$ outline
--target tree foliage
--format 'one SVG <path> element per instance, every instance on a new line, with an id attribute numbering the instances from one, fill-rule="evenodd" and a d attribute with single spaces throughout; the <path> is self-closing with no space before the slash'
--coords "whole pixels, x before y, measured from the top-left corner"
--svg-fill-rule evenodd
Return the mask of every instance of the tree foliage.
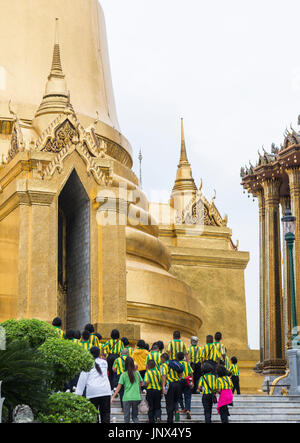
<path id="1" fill-rule="evenodd" d="M 50 396 L 45 406 L 45 412 L 38 415 L 38 421 L 44 423 L 97 423 L 98 412 L 94 405 L 84 397 L 78 396 L 72 393 L 57 393 Z"/>
<path id="2" fill-rule="evenodd" d="M 36 319 L 19 319 L 21 320 L 10 319 L 0 324 L 5 330 L 7 343 L 18 340 L 27 341 L 30 346 L 34 348 L 39 346 L 44 343 L 46 339 L 53 337 L 53 338 L 57 337 L 57 332 L 53 326 L 44 321 Z"/>

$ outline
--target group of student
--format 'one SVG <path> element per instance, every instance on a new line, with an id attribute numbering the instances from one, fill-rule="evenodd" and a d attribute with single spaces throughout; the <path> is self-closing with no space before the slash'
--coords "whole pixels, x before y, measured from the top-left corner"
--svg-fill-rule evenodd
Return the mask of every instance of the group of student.
<path id="1" fill-rule="evenodd" d="M 135 348 L 131 347 L 129 341 L 126 337 L 120 338 L 119 330 L 112 330 L 110 339 L 105 343 L 101 342 L 102 338 L 100 334 L 95 333 L 92 324 L 87 324 L 81 334 L 71 330 L 64 332 L 61 328 L 61 319 L 55 318 L 52 323 L 61 338 L 71 340 L 82 346 L 93 355 L 96 364 L 89 373 L 82 372 L 73 384 L 69 385 L 69 389 L 74 390 L 77 395 L 85 395 L 96 407 L 99 411 L 101 422 L 109 424 L 111 407 L 118 395 L 120 399 L 125 423 L 129 423 L 131 418 L 134 423 L 138 423 L 139 406 L 142 399 L 141 392 L 146 394 L 149 423 L 160 423 L 162 414 L 161 401 L 165 397 L 168 424 L 180 420 L 180 413 L 185 413 L 187 419 L 191 419 L 191 406 L 192 394 L 202 393 L 202 401 L 206 423 L 211 423 L 213 406 L 217 403 L 217 409 L 222 423 L 228 423 L 230 417 L 228 406 L 232 405 L 234 392 L 240 395 L 239 378 L 239 370 L 236 357 L 229 358 L 222 340 L 222 334 L 218 331 L 213 338 L 212 334 L 206 337 L 206 343 L 203 347 L 199 346 L 197 337 L 191 337 L 191 344 L 188 348 L 181 339 L 180 331 L 175 331 L 166 349 L 162 341 L 154 342 L 151 348 L 143 340 L 139 340 Z"/>

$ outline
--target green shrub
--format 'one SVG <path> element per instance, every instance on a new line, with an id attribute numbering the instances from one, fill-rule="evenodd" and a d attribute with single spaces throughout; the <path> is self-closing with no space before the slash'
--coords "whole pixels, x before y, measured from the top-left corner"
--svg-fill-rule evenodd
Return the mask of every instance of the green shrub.
<path id="1" fill-rule="evenodd" d="M 20 404 L 25 404 L 29 406 L 33 409 L 38 408 L 42 408 L 50 393 L 50 385 L 53 375 L 51 369 L 46 362 L 40 360 L 38 351 L 32 347 L 26 342 L 19 340 L 8 344 L 6 350 L 0 352 L 0 380 L 2 380 L 1 396 L 5 398 L 5 406 L 8 408 L 10 416 L 13 408 Z"/>
<path id="2" fill-rule="evenodd" d="M 45 406 L 45 411 L 39 414 L 37 421 L 44 423 L 96 423 L 98 414 L 97 410 L 91 402 L 85 398 L 71 393 L 57 393 L 50 396 Z"/>
<path id="3" fill-rule="evenodd" d="M 27 341 L 31 347 L 35 348 L 39 346 L 44 343 L 46 339 L 53 337 L 57 337 L 57 333 L 54 327 L 46 322 L 36 319 L 24 319 L 18 320 L 12 319 L 7 321 L 6 321 L 0 325 L 5 328 L 6 337 L 7 343 L 17 340 Z"/>
<path id="4" fill-rule="evenodd" d="M 54 377 L 52 387 L 56 392 L 64 389 L 64 384 L 72 379 L 82 371 L 90 371 L 94 364 L 94 359 L 91 354 L 79 345 L 70 341 L 57 338 L 49 338 L 38 349 L 42 358 L 54 371 Z"/>

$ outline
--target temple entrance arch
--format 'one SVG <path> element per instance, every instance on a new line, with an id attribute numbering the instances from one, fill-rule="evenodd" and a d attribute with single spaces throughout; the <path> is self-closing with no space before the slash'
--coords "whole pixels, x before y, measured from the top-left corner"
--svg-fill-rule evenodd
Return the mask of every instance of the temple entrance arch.
<path id="1" fill-rule="evenodd" d="M 90 200 L 75 170 L 74 169 L 61 192 L 58 199 L 58 257 L 57 262 L 58 288 L 58 311 L 63 321 L 65 329 L 75 329 L 82 330 L 85 324 L 90 322 L 90 209 Z"/>

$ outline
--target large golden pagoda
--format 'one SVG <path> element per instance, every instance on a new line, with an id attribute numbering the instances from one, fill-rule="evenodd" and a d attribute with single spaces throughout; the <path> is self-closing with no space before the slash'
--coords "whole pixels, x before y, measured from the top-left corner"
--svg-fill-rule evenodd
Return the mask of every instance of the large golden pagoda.
<path id="1" fill-rule="evenodd" d="M 65 328 L 80 328 L 89 321 L 107 338 L 112 328 L 117 328 L 133 342 L 141 337 L 150 342 L 159 339 L 167 341 L 175 329 L 180 329 L 186 342 L 191 335 L 200 335 L 202 343 L 206 334 L 222 330 L 227 347 L 238 354 L 244 362 L 245 372 L 258 361 L 258 354 L 248 351 L 244 280 L 244 271 L 249 259 L 248 253 L 238 251 L 231 239 L 231 231 L 215 206 L 214 197 L 210 203 L 195 184 L 188 160 L 182 123 L 181 154 L 175 184 L 168 205 L 149 203 L 132 168 L 132 148 L 120 131 L 116 113 L 112 88 L 103 12 L 97 0 L 1 0 L 0 24 L 1 57 L 0 62 L 0 153 L 2 160 L 0 168 L 0 322 L 9 318 L 34 317 L 48 321 L 57 315 L 62 317 Z M 56 31 L 53 45 L 54 22 Z"/>

